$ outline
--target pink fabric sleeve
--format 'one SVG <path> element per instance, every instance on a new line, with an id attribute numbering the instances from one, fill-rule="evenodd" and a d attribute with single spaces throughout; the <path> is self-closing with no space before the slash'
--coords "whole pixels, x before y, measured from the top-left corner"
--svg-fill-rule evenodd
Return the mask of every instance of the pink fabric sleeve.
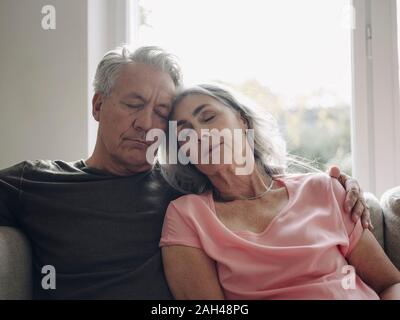
<path id="1" fill-rule="evenodd" d="M 184 214 L 182 214 L 172 202 L 171 202 L 167 209 L 166 215 L 165 215 L 162 233 L 159 245 L 160 247 L 164 246 L 173 245 L 181 245 L 193 247 L 198 248 L 202 248 L 198 235 L 190 218 Z"/>
<path id="2" fill-rule="evenodd" d="M 349 240 L 349 245 L 341 247 L 341 250 L 345 258 L 350 254 L 357 244 L 361 237 L 363 232 L 363 228 L 361 224 L 361 219 L 358 219 L 356 223 L 353 222 L 352 217 L 352 213 L 346 212 L 344 208 L 345 202 L 346 192 L 344 188 L 337 179 L 331 178 L 333 190 L 338 206 L 339 205 L 341 216 L 343 223 L 345 229 Z"/>

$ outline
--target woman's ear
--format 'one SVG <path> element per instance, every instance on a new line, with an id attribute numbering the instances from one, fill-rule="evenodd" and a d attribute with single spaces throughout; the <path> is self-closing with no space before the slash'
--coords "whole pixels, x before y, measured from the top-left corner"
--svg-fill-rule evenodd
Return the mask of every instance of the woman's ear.
<path id="1" fill-rule="evenodd" d="M 240 120 L 242 123 L 244 127 L 244 129 L 249 129 L 249 124 L 247 119 L 241 114 L 240 115 Z"/>

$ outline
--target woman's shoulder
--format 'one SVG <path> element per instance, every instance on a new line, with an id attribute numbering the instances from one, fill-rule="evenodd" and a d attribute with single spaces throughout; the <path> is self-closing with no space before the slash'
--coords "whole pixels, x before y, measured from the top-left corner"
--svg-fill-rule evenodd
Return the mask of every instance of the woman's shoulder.
<path id="1" fill-rule="evenodd" d="M 309 199 L 320 199 L 322 202 L 322 199 L 333 199 L 333 197 L 340 201 L 344 199 L 345 194 L 345 190 L 337 179 L 330 176 L 326 173 L 320 172 L 315 173 L 299 174 L 294 174 L 286 175 L 280 178 L 284 184 L 286 184 L 289 194 L 291 194 L 293 199 Z"/>
<path id="2" fill-rule="evenodd" d="M 324 191 L 328 187 L 332 185 L 332 182 L 335 178 L 330 177 L 327 173 L 321 172 L 315 172 L 311 173 L 289 174 L 280 175 L 275 177 L 281 180 L 286 183 L 290 183 L 298 187 L 305 186 L 315 187 L 320 188 L 324 187 Z"/>
<path id="3" fill-rule="evenodd" d="M 280 175 L 276 175 L 275 177 L 286 180 L 301 181 L 310 181 L 308 180 L 317 181 L 324 181 L 329 180 L 327 179 L 331 177 L 326 173 L 324 172 L 313 172 L 309 173 L 287 173 Z"/>
<path id="4" fill-rule="evenodd" d="M 170 205 L 174 206 L 176 209 L 180 210 L 184 210 L 184 211 L 193 213 L 194 212 L 204 210 L 204 208 L 210 208 L 211 206 L 210 196 L 210 192 L 206 192 L 202 194 L 187 194 L 180 197 L 172 201 L 171 201 Z"/>

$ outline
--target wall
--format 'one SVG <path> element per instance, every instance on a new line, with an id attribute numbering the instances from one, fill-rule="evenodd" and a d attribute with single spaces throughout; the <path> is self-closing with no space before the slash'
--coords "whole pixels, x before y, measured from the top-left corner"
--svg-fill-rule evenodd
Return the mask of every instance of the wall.
<path id="1" fill-rule="evenodd" d="M 88 97 L 87 74 L 87 1 L 77 0 L 30 1 L 22 0 L 0 0 L 0 169 L 26 159 L 56 159 L 73 160 L 86 157 L 88 150 L 87 135 L 87 104 Z M 43 15 L 40 11 L 44 5 L 53 5 L 56 9 L 56 30 L 43 30 L 41 23 Z"/>

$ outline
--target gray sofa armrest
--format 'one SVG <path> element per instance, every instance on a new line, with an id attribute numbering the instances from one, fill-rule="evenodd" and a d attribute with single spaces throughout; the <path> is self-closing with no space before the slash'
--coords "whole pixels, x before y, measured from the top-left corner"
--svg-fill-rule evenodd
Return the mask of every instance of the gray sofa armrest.
<path id="1" fill-rule="evenodd" d="M 31 250 L 29 242 L 25 236 L 18 230 L 14 228 L 0 226 L 0 300 L 21 299 L 32 299 L 32 269 Z"/>
<path id="2" fill-rule="evenodd" d="M 385 249 L 388 256 L 398 269 L 400 269 L 400 187 L 387 190 L 382 196 L 381 199 L 381 206 L 383 210 L 384 214 L 385 226 Z"/>

